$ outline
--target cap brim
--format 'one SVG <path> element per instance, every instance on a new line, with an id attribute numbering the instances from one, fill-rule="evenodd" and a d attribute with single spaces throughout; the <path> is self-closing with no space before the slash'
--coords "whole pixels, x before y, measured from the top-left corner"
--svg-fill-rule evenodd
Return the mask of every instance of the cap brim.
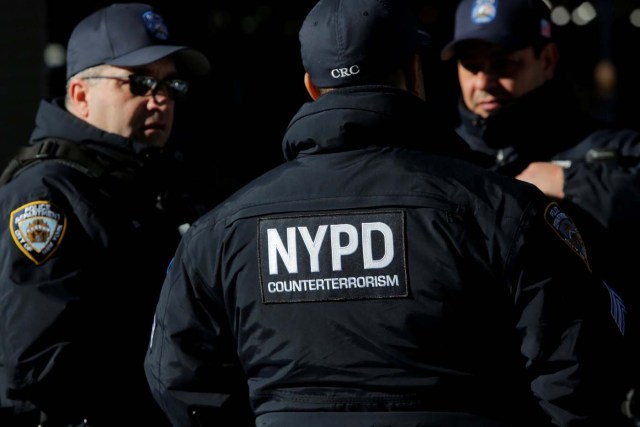
<path id="1" fill-rule="evenodd" d="M 440 56 L 441 60 L 446 61 L 450 60 L 451 59 L 455 56 L 455 47 L 460 40 L 454 40 L 446 45 L 442 50 Z"/>
<path id="2" fill-rule="evenodd" d="M 487 43 L 495 45 L 505 52 L 509 52 L 523 48 L 530 44 L 525 41 L 516 39 L 508 35 L 503 37 L 497 36 L 488 37 L 485 35 L 478 35 L 470 34 L 470 35 L 456 39 L 447 44 L 442 50 L 440 56 L 443 61 L 447 61 L 453 58 L 458 54 L 459 46 L 468 42 L 475 41 Z"/>
<path id="3" fill-rule="evenodd" d="M 180 72 L 189 75 L 199 76 L 208 73 L 210 69 L 210 63 L 206 56 L 194 49 L 184 46 L 154 45 L 156 46 L 150 46 L 134 51 L 110 61 L 105 61 L 106 64 L 117 66 L 130 67 L 135 67 L 145 65 L 156 61 L 168 56 L 174 56 Z"/>

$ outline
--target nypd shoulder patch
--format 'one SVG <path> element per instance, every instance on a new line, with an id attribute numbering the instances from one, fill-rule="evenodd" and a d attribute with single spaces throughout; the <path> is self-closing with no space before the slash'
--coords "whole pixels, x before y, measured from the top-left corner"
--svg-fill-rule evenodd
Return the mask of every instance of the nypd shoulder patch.
<path id="1" fill-rule="evenodd" d="M 545 210 L 545 221 L 562 239 L 584 262 L 589 270 L 592 271 L 588 260 L 586 247 L 582 238 L 577 228 L 570 217 L 560 208 L 556 202 L 549 203 Z"/>
<path id="2" fill-rule="evenodd" d="M 21 206 L 11 212 L 9 228 L 13 239 L 20 250 L 32 261 L 37 265 L 43 264 L 59 247 L 66 230 L 67 220 L 62 210 L 47 201 L 37 200 Z"/>

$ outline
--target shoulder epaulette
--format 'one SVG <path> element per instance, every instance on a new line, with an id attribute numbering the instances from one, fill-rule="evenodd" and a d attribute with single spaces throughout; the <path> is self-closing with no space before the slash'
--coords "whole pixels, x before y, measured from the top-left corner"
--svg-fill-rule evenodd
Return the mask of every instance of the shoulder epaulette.
<path id="1" fill-rule="evenodd" d="M 57 160 L 86 174 L 93 177 L 99 177 L 105 172 L 106 168 L 93 151 L 79 144 L 64 139 L 54 138 L 48 138 L 31 145 L 21 147 L 16 155 L 10 161 L 0 176 L 0 186 L 11 180 L 14 175 L 20 170 L 36 162 L 47 160 Z"/>

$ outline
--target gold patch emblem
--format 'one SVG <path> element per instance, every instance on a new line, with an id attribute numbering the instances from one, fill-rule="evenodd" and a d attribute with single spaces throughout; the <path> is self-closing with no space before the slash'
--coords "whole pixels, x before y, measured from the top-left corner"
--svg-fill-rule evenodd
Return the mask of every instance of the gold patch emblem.
<path id="1" fill-rule="evenodd" d="M 22 252 L 37 265 L 41 264 L 49 258 L 59 246 L 65 233 L 67 222 L 65 214 L 54 205 L 46 201 L 34 201 L 21 206 L 11 212 L 9 227 L 13 240 Z"/>
<path id="2" fill-rule="evenodd" d="M 561 210 L 557 203 L 553 202 L 546 206 L 546 208 L 544 217 L 546 221 L 556 233 L 584 262 L 589 270 L 592 271 L 588 260 L 586 247 L 582 238 L 577 228 L 569 216 L 565 212 Z"/>

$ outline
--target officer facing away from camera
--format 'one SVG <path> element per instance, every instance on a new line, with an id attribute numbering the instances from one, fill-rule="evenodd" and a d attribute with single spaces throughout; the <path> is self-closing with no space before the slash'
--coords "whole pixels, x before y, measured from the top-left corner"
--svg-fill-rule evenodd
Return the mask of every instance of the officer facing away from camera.
<path id="1" fill-rule="evenodd" d="M 563 210 L 531 184 L 504 177 L 453 157 L 460 153 L 450 139 L 432 135 L 441 120 L 427 114 L 420 51 L 422 39 L 408 1 L 350 0 L 319 0 L 304 20 L 299 35 L 305 83 L 313 102 L 305 103 L 292 119 L 282 141 L 286 162 L 252 181 L 198 221 L 185 233 L 166 276 L 156 311 L 154 330 L 145 363 L 147 379 L 156 399 L 175 426 L 217 425 L 249 406 L 248 426 L 466 426 L 470 427 L 611 425 L 621 415 L 618 402 L 606 393 L 615 371 L 624 317 L 617 294 L 589 272 L 591 264 L 578 230 Z"/>

